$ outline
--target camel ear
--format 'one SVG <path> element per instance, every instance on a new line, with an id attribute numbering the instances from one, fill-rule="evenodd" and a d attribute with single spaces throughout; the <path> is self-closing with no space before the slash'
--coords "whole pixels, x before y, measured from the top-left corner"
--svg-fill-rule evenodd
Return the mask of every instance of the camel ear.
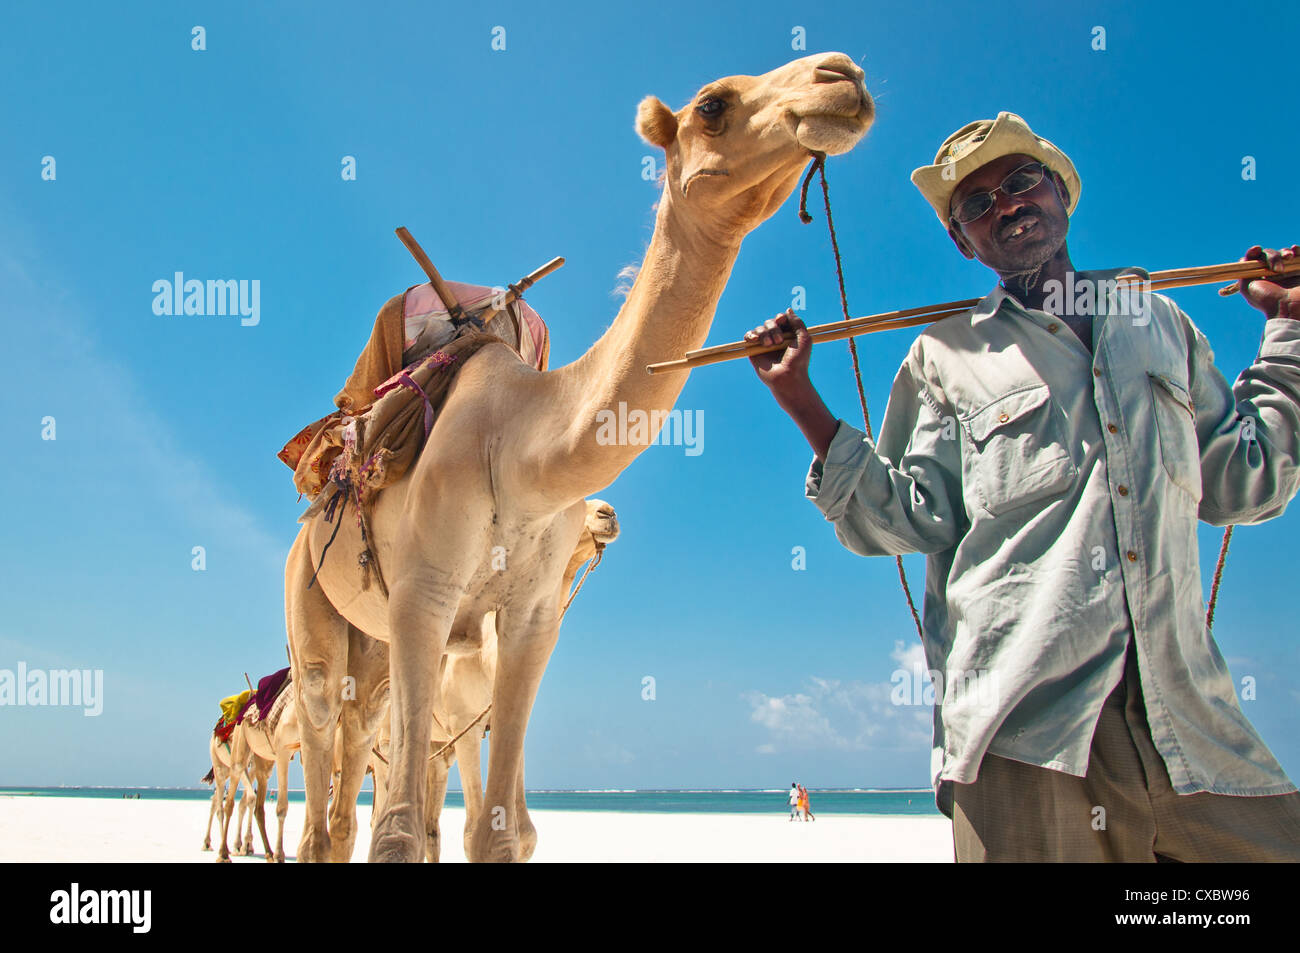
<path id="1" fill-rule="evenodd" d="M 676 137 L 678 123 L 675 116 L 665 104 L 654 96 L 648 96 L 639 103 L 636 124 L 638 134 L 650 144 L 666 149 Z"/>

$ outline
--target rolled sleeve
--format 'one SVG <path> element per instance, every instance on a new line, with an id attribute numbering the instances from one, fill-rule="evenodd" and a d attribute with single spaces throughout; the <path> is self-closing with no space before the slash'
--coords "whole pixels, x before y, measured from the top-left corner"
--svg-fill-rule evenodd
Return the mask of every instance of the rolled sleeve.
<path id="1" fill-rule="evenodd" d="M 861 478 L 862 473 L 874 448 L 864 433 L 839 418 L 837 430 L 829 447 L 825 463 L 814 456 L 805 481 L 805 496 L 814 503 L 827 519 L 833 522 L 841 518 Z"/>
<path id="2" fill-rule="evenodd" d="M 837 538 L 847 549 L 863 556 L 933 553 L 952 547 L 959 536 L 961 451 L 955 418 L 924 393 L 911 356 L 894 381 L 878 444 L 840 418 L 824 463 L 814 459 L 805 480 L 805 494 L 834 526 Z"/>

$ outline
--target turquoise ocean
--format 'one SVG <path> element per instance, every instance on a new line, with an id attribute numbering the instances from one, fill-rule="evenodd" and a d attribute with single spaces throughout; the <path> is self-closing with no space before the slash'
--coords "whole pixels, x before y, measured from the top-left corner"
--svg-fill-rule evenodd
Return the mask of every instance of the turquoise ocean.
<path id="1" fill-rule="evenodd" d="M 614 791 L 544 790 L 528 791 L 528 806 L 534 810 L 608 811 L 612 812 L 655 813 L 787 814 L 787 789 L 766 790 L 660 790 Z M 930 788 L 875 790 L 809 790 L 813 814 L 848 815 L 939 815 Z M 169 800 L 205 801 L 211 797 L 212 788 L 134 788 L 86 787 L 0 788 L 0 797 L 27 796 Z M 450 807 L 464 807 L 460 790 L 449 790 L 445 804 Z M 363 789 L 358 803 L 371 805 L 372 792 Z M 290 790 L 291 804 L 303 801 L 302 790 Z"/>

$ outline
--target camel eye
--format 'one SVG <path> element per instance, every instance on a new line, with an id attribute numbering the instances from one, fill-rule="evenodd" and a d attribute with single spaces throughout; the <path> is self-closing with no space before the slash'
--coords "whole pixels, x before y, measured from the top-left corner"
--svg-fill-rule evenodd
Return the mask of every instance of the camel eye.
<path id="1" fill-rule="evenodd" d="M 718 117 L 726 109 L 726 104 L 723 100 L 716 98 L 709 98 L 697 105 L 696 110 L 700 115 L 710 119 Z"/>

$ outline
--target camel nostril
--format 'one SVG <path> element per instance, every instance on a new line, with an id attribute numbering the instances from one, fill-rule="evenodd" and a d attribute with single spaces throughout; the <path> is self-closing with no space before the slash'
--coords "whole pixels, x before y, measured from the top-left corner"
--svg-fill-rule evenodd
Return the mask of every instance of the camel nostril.
<path id="1" fill-rule="evenodd" d="M 814 68 L 814 81 L 818 83 L 827 83 L 845 81 L 857 83 L 862 81 L 865 75 L 862 70 L 850 61 L 831 60 L 820 64 Z"/>

